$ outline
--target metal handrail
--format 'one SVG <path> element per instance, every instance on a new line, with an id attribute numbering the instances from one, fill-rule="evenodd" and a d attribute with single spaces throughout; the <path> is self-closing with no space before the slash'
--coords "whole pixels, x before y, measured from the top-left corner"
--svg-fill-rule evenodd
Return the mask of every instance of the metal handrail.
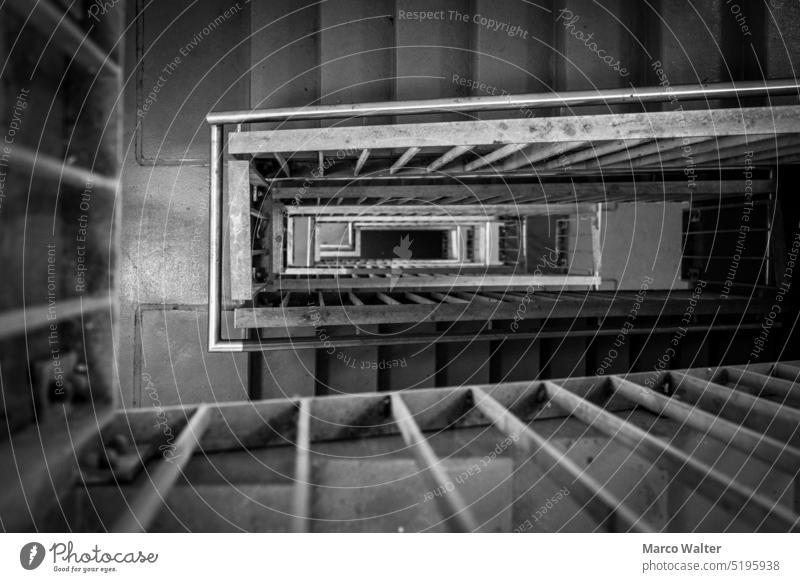
<path id="1" fill-rule="evenodd" d="M 669 87 L 655 86 L 640 88 L 626 88 L 558 93 L 551 92 L 516 95 L 464 97 L 403 101 L 277 108 L 269 109 L 240 110 L 209 113 L 206 118 L 207 123 L 213 125 L 297 120 L 359 118 L 375 116 L 494 111 L 517 109 L 601 105 L 656 102 L 674 100 L 688 100 L 755 97 L 796 94 L 800 89 L 800 81 L 793 79 L 683 85 Z"/>

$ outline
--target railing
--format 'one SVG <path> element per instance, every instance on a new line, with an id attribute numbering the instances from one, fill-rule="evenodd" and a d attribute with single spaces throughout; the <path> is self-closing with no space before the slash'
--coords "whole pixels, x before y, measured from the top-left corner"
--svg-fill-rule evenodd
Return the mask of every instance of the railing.
<path id="1" fill-rule="evenodd" d="M 683 531 L 706 519 L 708 513 L 681 518 L 679 513 L 651 511 L 655 498 L 637 499 L 607 467 L 610 458 L 641 458 L 649 468 L 667 475 L 667 487 L 658 490 L 658 497 L 686 489 L 701 496 L 705 512 L 710 502 L 723 528 L 741 524 L 753 531 L 788 532 L 800 529 L 799 505 L 790 493 L 800 463 L 798 362 L 641 372 L 603 377 L 578 377 L 320 397 L 120 411 L 103 430 L 103 442 L 129 442 L 139 460 L 133 473 L 118 466 L 93 475 L 92 483 L 84 486 L 88 499 L 85 510 L 94 512 L 93 495 L 102 496 L 105 488 L 118 488 L 121 480 L 137 484 L 132 499 L 104 505 L 108 519 L 116 520 L 115 531 L 157 531 L 159 515 L 170 516 L 179 472 L 192 456 L 230 454 L 272 447 L 272 454 L 294 464 L 291 501 L 284 513 L 269 507 L 271 529 L 290 522 L 293 531 L 312 531 L 331 519 L 315 521 L 314 498 L 325 493 L 325 482 L 312 469 L 321 443 L 336 441 L 340 444 L 399 434 L 416 466 L 407 485 L 433 504 L 413 504 L 429 521 L 451 531 L 476 531 L 481 525 L 479 504 L 465 500 L 503 496 L 503 489 L 478 480 L 465 487 L 444 470 L 445 462 L 462 457 L 478 458 L 485 453 L 475 432 L 455 455 L 448 451 L 442 433 L 491 426 L 509 443 L 507 452 L 496 453 L 498 459 L 514 456 L 516 465 L 509 479 L 521 480 L 510 503 L 524 503 L 535 483 L 525 480 L 523 467 L 534 466 L 542 477 L 573 494 L 583 525 L 572 525 L 590 531 Z M 571 449 L 560 439 L 589 434 L 604 451 L 617 450 L 621 455 L 583 463 L 581 445 Z M 741 477 L 741 458 L 763 463 L 765 483 L 775 483 L 775 493 L 766 494 Z M 159 454 L 154 445 L 166 426 L 177 436 L 175 454 L 180 464 Z M 370 518 L 360 503 L 348 517 L 350 528 L 357 529 Z M 723 451 L 710 462 L 692 438 Z M 21 505 L 9 523 L 11 528 L 20 527 L 25 504 Z M 94 442 L 95 456 L 103 455 L 102 443 Z M 237 485 L 226 481 L 233 495 Z"/>
<path id="2" fill-rule="evenodd" d="M 122 149 L 121 136 L 122 46 L 124 9 L 112 11 L 100 22 L 82 27 L 72 17 L 78 4 L 48 0 L 8 0 L 0 3 L 4 61 L 0 102 L 5 108 L 33 82 L 33 95 L 13 133 L 9 128 L 0 151 L 0 210 L 4 244 L 0 251 L 5 277 L 0 307 L 0 376 L 3 382 L 2 441 L 0 448 L 0 518 L 4 532 L 53 529 L 52 517 L 75 482 L 81 451 L 97 442 L 98 434 L 112 417 L 118 396 L 115 328 L 117 324 L 116 259 L 119 204 L 117 200 Z M 30 250 L 46 248 L 46 258 Z"/>
<path id="3" fill-rule="evenodd" d="M 752 138 L 800 133 L 800 108 L 796 106 L 668 112 L 496 120 L 382 126 L 332 127 L 310 130 L 282 129 L 268 132 L 242 131 L 242 124 L 317 119 L 334 119 L 464 112 L 660 102 L 677 99 L 683 101 L 787 95 L 796 95 L 800 86 L 796 80 L 679 86 L 666 90 L 660 87 L 623 90 L 448 99 L 211 113 L 206 118 L 211 127 L 210 175 L 209 350 L 213 352 L 253 351 L 297 347 L 297 342 L 282 340 L 240 340 L 221 338 L 223 229 L 222 201 L 224 125 L 237 124 L 237 131 L 230 136 L 229 153 L 235 156 L 273 155 L 284 178 L 292 176 L 286 154 L 356 149 L 352 177 L 361 178 L 367 161 L 377 148 L 406 150 L 380 176 L 424 176 L 434 173 L 482 144 L 495 147 L 460 167 L 459 177 L 499 176 L 533 165 L 533 173 L 514 174 L 538 180 L 537 163 L 543 163 L 545 168 L 591 173 L 603 168 L 602 159 L 611 164 L 656 155 L 674 155 L 684 142 L 708 144 L 725 140 L 722 145 L 747 144 Z M 418 155 L 423 147 L 449 148 L 418 170 L 408 171 L 408 162 Z M 253 179 L 260 185 L 272 186 L 269 181 L 258 175 Z M 334 344 L 352 342 L 355 338 L 334 339 Z M 250 177 L 249 166 L 243 175 Z"/>
<path id="4" fill-rule="evenodd" d="M 88 168 L 15 144 L 7 149 L 3 165 L 8 165 L 12 172 L 26 173 L 32 180 L 45 180 L 52 185 L 55 191 L 68 187 L 83 191 L 88 188 L 99 195 L 114 198 L 118 189 L 118 159 L 115 151 L 103 142 L 108 127 L 116 127 L 116 120 L 119 113 L 117 95 L 110 94 L 97 98 L 86 99 L 86 109 L 80 113 L 81 123 L 86 124 L 86 119 L 92 119 L 93 126 L 81 136 L 71 136 L 77 141 L 94 140 L 85 144 L 85 151 L 92 152 L 96 167 Z M 95 89 L 99 76 L 109 76 L 115 80 L 117 89 L 121 86 L 121 69 L 112 54 L 104 50 L 66 14 L 63 8 L 48 0 L 41 0 L 33 4 L 23 0 L 9 0 L 3 10 L 12 10 L 25 20 L 26 25 L 36 30 L 55 47 L 75 63 L 76 74 L 91 76 L 90 90 Z M 0 309 L 0 339 L 48 327 L 56 321 L 65 321 L 112 309 L 113 297 L 111 292 L 92 296 L 75 297 L 58 304 L 57 311 L 45 304 L 4 311 Z M 97 160 L 107 154 L 115 163 L 110 167 Z M 57 320 L 52 314 L 57 312 Z"/>
<path id="5" fill-rule="evenodd" d="M 37 63 L 30 55 L 51 50 L 66 69 L 51 73 L 41 68 L 35 70 L 37 96 L 27 114 L 47 117 L 42 134 L 33 131 L 41 120 L 21 121 L 7 137 L 0 160 L 3 185 L 16 200 L 37 201 L 22 213 L 3 207 L 3 229 L 26 228 L 26 238 L 43 246 L 48 240 L 47 285 L 42 281 L 38 301 L 25 285 L 36 288 L 43 265 L 28 249 L 4 263 L 13 271 L 0 307 L 0 339 L 19 338 L 9 343 L 0 366 L 6 371 L 27 363 L 35 376 L 51 362 L 61 366 L 69 353 L 80 354 L 80 362 L 90 380 L 93 406 L 116 400 L 113 332 L 116 321 L 116 295 L 114 270 L 118 204 L 114 204 L 119 188 L 121 160 L 121 111 L 122 69 L 118 60 L 123 53 L 122 11 L 117 11 L 93 26 L 81 26 L 73 17 L 74 11 L 53 0 L 9 0 L 0 4 L 0 18 L 7 29 L 18 19 L 21 42 L 7 42 L 3 54 L 7 59 L 3 77 L 4 104 L 12 100 L 12 91 L 23 89 L 32 79 L 26 68 Z M 36 422 L 43 422 L 48 410 L 56 406 L 54 394 L 31 390 Z M 4 413 L 6 422 L 18 415 L 19 406 L 11 399 Z M 36 219 L 36 206 L 49 208 L 48 227 Z M 84 333 L 65 333 L 69 325 L 82 326 Z M 21 249 L 11 245 L 1 252 L 19 254 Z M 13 374 L 5 380 L 14 385 Z M 44 106 L 52 98 L 50 110 Z"/>

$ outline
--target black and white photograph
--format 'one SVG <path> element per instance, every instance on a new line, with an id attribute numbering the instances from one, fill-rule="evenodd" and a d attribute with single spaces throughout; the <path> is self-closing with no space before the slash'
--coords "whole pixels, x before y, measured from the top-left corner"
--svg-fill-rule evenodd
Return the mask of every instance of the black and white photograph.
<path id="1" fill-rule="evenodd" d="M 0 0 L 0 579 L 171 579 L 188 576 L 358 580 L 537 578 L 616 580 L 800 580 L 800 322 L 800 1 L 788 0 Z"/>

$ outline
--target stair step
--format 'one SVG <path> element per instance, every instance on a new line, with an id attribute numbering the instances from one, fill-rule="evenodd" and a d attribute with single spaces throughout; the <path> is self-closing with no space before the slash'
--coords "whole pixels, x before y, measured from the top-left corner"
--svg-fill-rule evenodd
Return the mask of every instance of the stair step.
<path id="1" fill-rule="evenodd" d="M 390 101 L 393 97 L 393 86 L 394 4 L 393 0 L 375 0 L 367 3 L 357 0 L 343 0 L 333 3 L 325 2 L 319 5 L 319 22 L 320 54 L 325 65 L 321 68 L 321 103 L 327 105 L 333 104 Z M 361 124 L 363 120 L 336 120 L 322 123 L 326 125 L 333 123 L 338 126 Z M 389 122 L 389 118 L 374 118 L 370 123 L 380 124 Z"/>
<path id="2" fill-rule="evenodd" d="M 501 343 L 492 343 L 492 382 L 509 382 L 537 379 L 540 371 L 540 350 L 541 342 L 528 339 L 508 339 Z"/>
<path id="3" fill-rule="evenodd" d="M 464 342 L 442 343 L 436 344 L 437 370 L 437 385 L 444 386 L 450 386 L 489 383 L 490 367 L 491 341 L 473 341 L 471 342 Z M 449 329 L 454 332 L 478 332 L 484 324 L 480 323 L 454 323 Z"/>
<path id="4" fill-rule="evenodd" d="M 317 68 L 319 58 L 317 4 L 314 0 L 274 0 L 270 2 L 255 2 L 250 6 L 252 36 L 250 40 L 252 68 L 250 87 L 251 103 L 253 108 L 270 108 L 300 106 L 314 103 L 320 94 L 319 72 Z M 262 124 L 253 128 L 270 128 L 279 126 L 283 129 L 303 127 L 319 127 L 319 122 L 311 120 Z"/>
<path id="5" fill-rule="evenodd" d="M 315 478 L 318 485 L 314 491 L 314 531 L 428 531 L 445 532 L 436 500 L 438 492 L 430 491 L 420 475 L 418 466 L 400 437 L 390 437 L 371 442 L 354 443 L 346 448 L 336 444 L 319 446 Z M 493 429 L 469 430 L 457 435 L 450 432 L 429 436 L 430 443 L 438 455 L 449 478 L 446 487 L 457 489 L 480 526 L 480 531 L 508 531 L 511 526 L 512 507 L 513 461 L 505 449 L 488 463 L 482 461 L 505 437 Z M 467 438 L 472 446 L 469 456 L 462 456 L 458 451 L 466 445 Z M 348 452 L 341 458 L 334 458 L 334 450 Z"/>
<path id="6" fill-rule="evenodd" d="M 581 337 L 566 337 L 542 340 L 542 367 L 547 367 L 548 378 L 561 378 L 586 375 L 587 338 Z"/>
<path id="7" fill-rule="evenodd" d="M 552 46 L 562 46 L 563 55 L 555 55 L 555 67 L 561 74 L 562 90 L 593 90 L 597 88 L 627 87 L 631 83 L 636 84 L 642 67 L 637 60 L 643 51 L 638 41 L 640 24 L 643 20 L 640 15 L 641 8 L 624 0 L 610 0 L 601 4 L 587 0 L 572 0 L 560 5 L 553 5 L 553 16 L 556 39 Z M 630 111 L 632 107 L 625 105 L 581 108 L 581 114 L 604 114 Z M 595 43 L 603 56 L 611 56 L 610 64 L 604 63 L 597 53 L 590 49 L 581 35 L 593 35 L 590 43 Z"/>
<path id="8" fill-rule="evenodd" d="M 398 345 L 382 346 L 379 351 L 380 356 L 379 360 L 387 365 L 385 369 L 379 372 L 379 385 L 381 390 L 400 390 L 412 388 L 427 388 L 436 386 L 436 351 L 434 346 L 428 345 L 416 344 L 412 345 Z M 435 323 L 418 323 L 413 326 L 413 333 L 434 333 L 436 329 Z M 400 333 L 411 328 L 407 325 L 386 325 L 381 327 L 383 334 Z M 394 362 L 399 362 L 395 367 Z"/>
<path id="9" fill-rule="evenodd" d="M 372 392 L 378 390 L 378 356 L 379 350 L 377 346 L 324 348 L 316 350 L 317 366 L 317 394 L 342 394 L 362 392 Z M 361 326 L 363 333 L 378 333 L 378 326 Z M 351 334 L 352 330 L 331 330 L 327 331 L 333 337 L 338 334 L 347 335 Z"/>
<path id="10" fill-rule="evenodd" d="M 444 19 L 419 21 L 402 15 L 431 11 L 431 5 L 423 0 L 397 0 L 395 9 L 396 51 L 396 100 L 405 100 L 465 96 L 469 95 L 468 89 L 452 81 L 453 73 L 470 78 L 472 23 L 449 18 L 450 11 L 471 15 L 470 0 L 442 0 L 436 4 L 436 11 L 444 11 Z M 431 117 L 405 116 L 403 122 L 411 123 L 425 119 L 429 121 Z M 442 115 L 441 121 L 459 119 L 457 115 Z"/>
<path id="11" fill-rule="evenodd" d="M 256 397 L 261 399 L 306 397 L 315 395 L 317 367 L 317 361 L 315 350 L 297 350 L 268 351 L 254 354 L 260 373 L 258 380 L 258 393 Z M 288 334 L 286 329 L 264 329 L 260 331 L 262 337 L 284 337 Z M 291 337 L 313 337 L 316 330 L 299 328 L 290 332 Z"/>

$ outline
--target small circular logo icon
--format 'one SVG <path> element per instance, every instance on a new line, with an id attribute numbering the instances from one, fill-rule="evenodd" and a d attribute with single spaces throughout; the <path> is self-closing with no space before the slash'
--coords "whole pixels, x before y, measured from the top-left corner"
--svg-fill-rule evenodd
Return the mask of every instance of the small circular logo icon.
<path id="1" fill-rule="evenodd" d="M 23 546 L 20 552 L 20 562 L 23 568 L 27 570 L 33 570 L 40 566 L 45 557 L 45 549 L 43 545 L 37 542 L 30 542 Z"/>

